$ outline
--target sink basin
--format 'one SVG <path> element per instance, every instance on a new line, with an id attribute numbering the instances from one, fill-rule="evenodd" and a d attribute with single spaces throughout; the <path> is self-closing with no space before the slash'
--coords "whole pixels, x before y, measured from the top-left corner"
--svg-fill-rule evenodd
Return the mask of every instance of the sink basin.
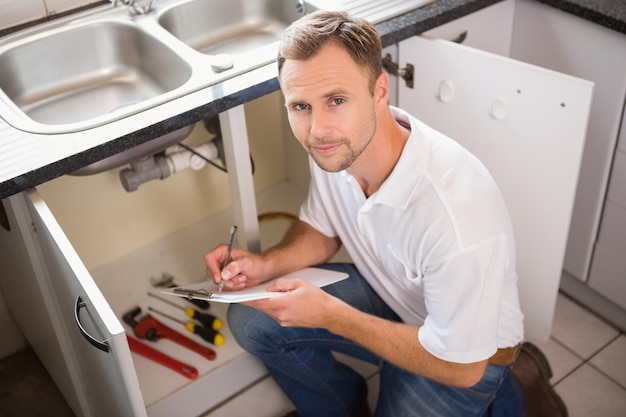
<path id="1" fill-rule="evenodd" d="M 279 41 L 285 28 L 300 17 L 297 0 L 190 0 L 175 4 L 161 12 L 158 20 L 160 25 L 181 41 L 197 51 L 211 55 L 227 54 L 234 55 L 252 51 Z"/>
<path id="2" fill-rule="evenodd" d="M 372 21 L 376 22 L 428 4 L 433 0 L 159 0 L 151 13 L 133 17 L 125 6 L 104 5 L 77 15 L 70 15 L 0 38 L 0 117 L 14 128 L 27 132 L 51 135 L 84 131 L 134 116 L 132 123 L 145 126 L 163 119 L 158 107 L 169 102 L 269 64 L 275 61 L 279 41 L 286 27 L 306 13 L 318 9 L 341 8 Z"/>
<path id="3" fill-rule="evenodd" d="M 35 35 L 20 40 L 0 49 L 0 99 L 15 110 L 7 113 L 12 119 L 5 117 L 10 124 L 19 125 L 26 119 L 45 126 L 44 133 L 64 132 L 80 130 L 86 123 L 90 126 L 104 124 L 145 108 L 152 99 L 177 88 L 185 83 L 191 76 L 191 67 L 172 50 L 140 29 L 122 21 L 108 21 L 104 20 L 82 25 L 78 23 L 65 26 L 60 30 L 41 36 Z"/>

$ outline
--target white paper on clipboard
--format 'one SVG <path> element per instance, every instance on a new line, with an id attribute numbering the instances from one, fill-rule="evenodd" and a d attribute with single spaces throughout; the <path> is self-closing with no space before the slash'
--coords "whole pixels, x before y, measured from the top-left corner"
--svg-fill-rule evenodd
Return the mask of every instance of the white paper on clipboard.
<path id="1" fill-rule="evenodd" d="M 228 303 L 237 303 L 259 299 L 268 298 L 285 294 L 282 292 L 268 292 L 267 288 L 271 286 L 278 278 L 276 278 L 256 286 L 236 291 L 223 291 L 220 295 L 218 292 L 218 286 L 211 281 L 207 281 L 200 283 L 165 289 L 161 291 L 163 294 L 176 296 L 191 299 L 200 299 L 213 302 Z M 308 267 L 285 275 L 280 278 L 300 278 L 316 286 L 321 287 L 340 281 L 348 277 L 347 273 L 312 267 Z"/>

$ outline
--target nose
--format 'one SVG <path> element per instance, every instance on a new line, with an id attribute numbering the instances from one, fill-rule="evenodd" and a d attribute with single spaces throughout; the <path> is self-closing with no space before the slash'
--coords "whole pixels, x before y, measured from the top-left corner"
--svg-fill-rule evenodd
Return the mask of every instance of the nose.
<path id="1" fill-rule="evenodd" d="M 326 111 L 322 110 L 312 111 L 310 130 L 310 134 L 314 137 L 321 138 L 328 136 L 332 129 L 332 122 L 330 116 Z"/>

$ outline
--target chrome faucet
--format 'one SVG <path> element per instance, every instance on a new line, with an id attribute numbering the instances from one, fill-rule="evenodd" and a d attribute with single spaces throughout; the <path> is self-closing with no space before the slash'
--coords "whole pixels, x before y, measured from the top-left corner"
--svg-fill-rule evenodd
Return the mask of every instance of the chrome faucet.
<path id="1" fill-rule="evenodd" d="M 303 0 L 298 0 L 297 3 L 296 7 L 298 12 L 299 13 L 303 16 L 307 14 L 308 13 L 306 7 L 305 1 Z"/>
<path id="2" fill-rule="evenodd" d="M 152 9 L 153 1 L 155 0 L 112 0 L 115 7 L 120 3 L 124 5 L 128 6 L 132 14 L 136 15 L 140 15 L 149 13 Z"/>

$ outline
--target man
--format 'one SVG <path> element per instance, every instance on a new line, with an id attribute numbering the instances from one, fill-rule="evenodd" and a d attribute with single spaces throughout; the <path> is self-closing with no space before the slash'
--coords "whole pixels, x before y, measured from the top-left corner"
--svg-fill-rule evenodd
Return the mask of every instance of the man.
<path id="1" fill-rule="evenodd" d="M 310 155 L 311 186 L 298 218 L 279 245 L 260 254 L 234 249 L 231 262 L 225 267 L 226 245 L 220 245 L 205 256 L 207 272 L 216 283 L 224 280 L 226 290 L 238 290 L 308 266 L 324 264 L 344 245 L 355 264 L 328 264 L 321 266 L 347 272 L 350 278 L 321 289 L 300 280 L 280 280 L 267 290 L 286 292 L 282 296 L 230 306 L 227 320 L 238 343 L 261 360 L 303 417 L 367 415 L 365 380 L 352 369 L 335 360 L 331 352 L 341 352 L 378 365 L 381 386 L 375 416 L 439 416 L 524 415 L 526 406 L 520 385 L 509 375 L 523 339 L 523 318 L 519 307 L 513 231 L 502 196 L 485 167 L 463 147 L 401 110 L 389 106 L 388 75 L 381 69 L 381 41 L 373 25 L 340 12 L 315 12 L 294 23 L 284 34 L 278 57 L 279 79 L 293 133 Z"/>

